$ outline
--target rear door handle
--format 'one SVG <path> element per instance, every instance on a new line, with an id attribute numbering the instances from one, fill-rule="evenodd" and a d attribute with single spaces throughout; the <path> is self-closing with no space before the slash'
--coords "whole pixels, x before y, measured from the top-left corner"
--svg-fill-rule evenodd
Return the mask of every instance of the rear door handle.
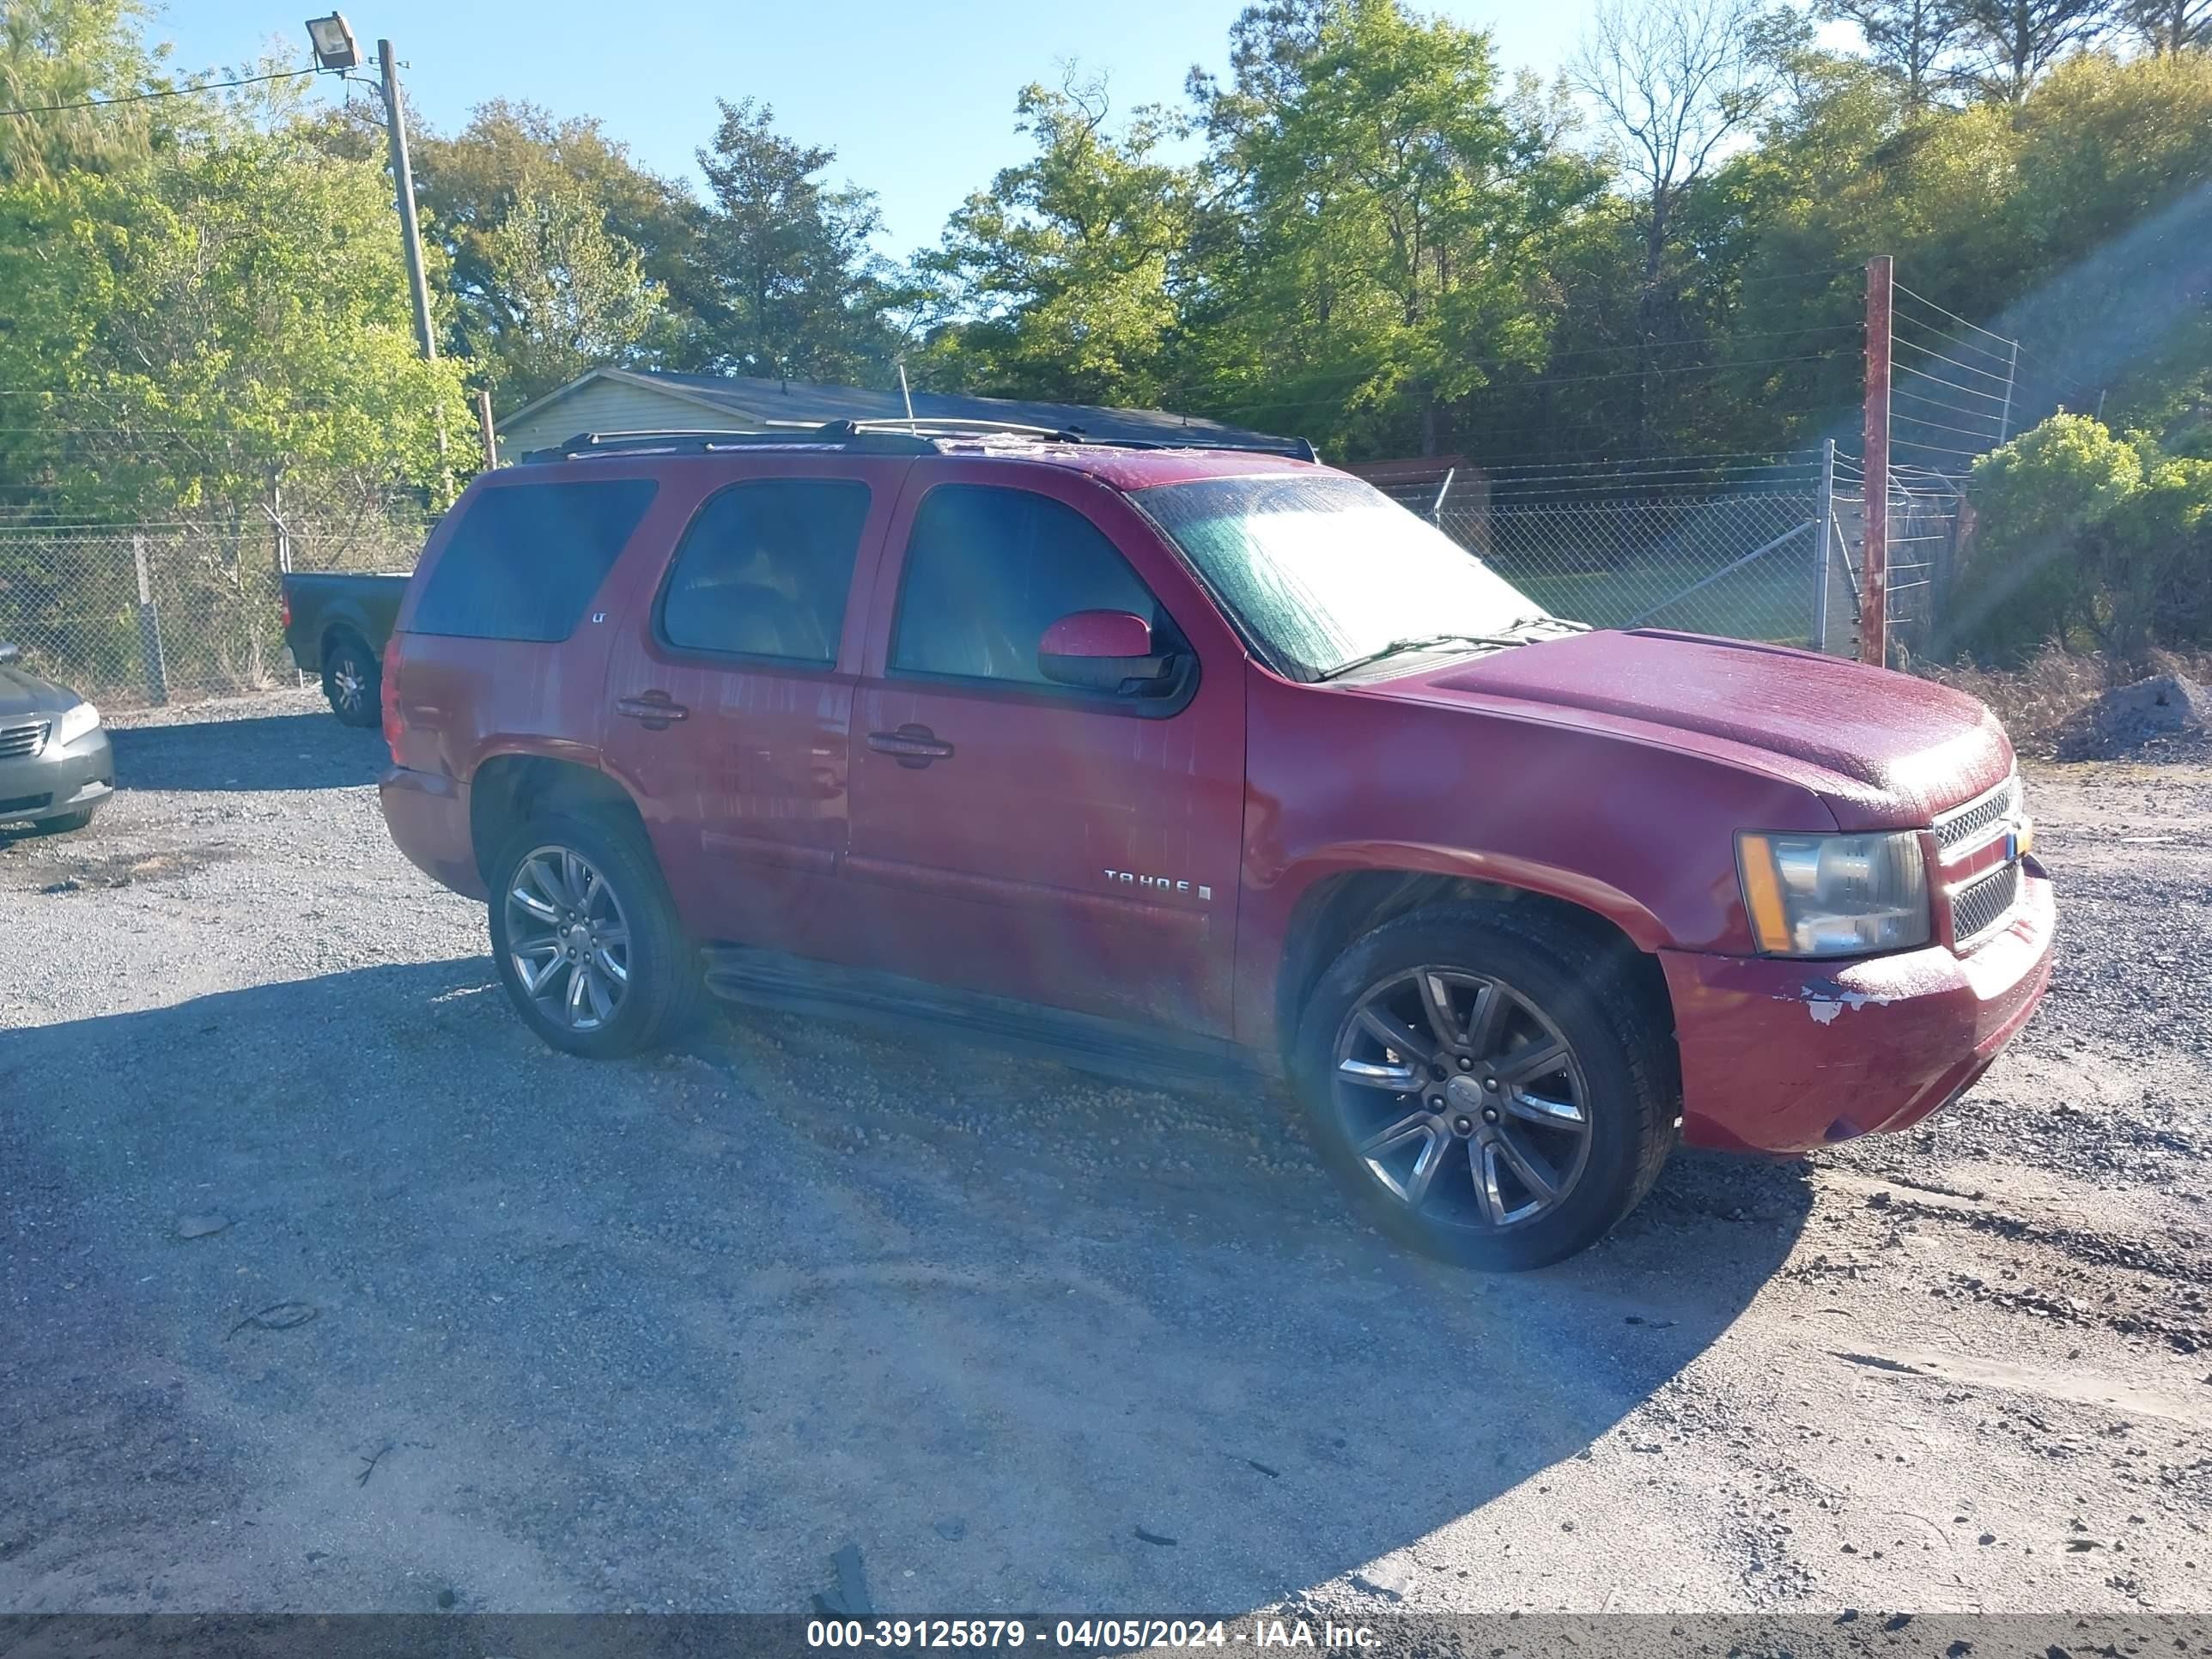
<path id="1" fill-rule="evenodd" d="M 618 699 L 615 705 L 616 712 L 624 717 L 637 720 L 649 729 L 659 730 L 688 717 L 688 708 L 676 702 L 664 691 L 655 690 Z"/>
<path id="2" fill-rule="evenodd" d="M 933 760 L 952 757 L 954 746 L 938 738 L 926 725 L 907 724 L 894 732 L 869 732 L 866 741 L 871 749 L 892 756 L 901 765 L 913 769 L 928 766 Z"/>

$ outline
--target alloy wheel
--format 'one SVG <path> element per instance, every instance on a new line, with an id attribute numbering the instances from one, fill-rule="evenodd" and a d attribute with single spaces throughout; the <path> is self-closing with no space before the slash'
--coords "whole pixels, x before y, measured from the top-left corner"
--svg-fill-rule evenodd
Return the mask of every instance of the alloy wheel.
<path id="1" fill-rule="evenodd" d="M 599 1030 L 615 1018 L 629 992 L 631 935 L 619 899 L 593 864 L 572 848 L 554 845 L 535 848 L 517 862 L 504 896 L 504 921 L 509 961 L 524 990 L 546 1019 L 578 1033 Z"/>
<path id="2" fill-rule="evenodd" d="M 1372 1177 L 1396 1200 L 1426 1223 L 1459 1229 L 1492 1232 L 1526 1224 L 1554 1210 L 1574 1188 L 1589 1160 L 1591 1105 L 1581 1065 L 1561 1032 L 1533 1001 L 1493 977 L 1425 965 L 1392 976 L 1367 989 L 1346 1018 L 1334 1046 L 1331 1088 L 1339 1122 Z"/>
<path id="3" fill-rule="evenodd" d="M 341 706 L 349 711 L 357 711 L 362 705 L 367 680 L 353 658 L 341 658 L 333 669 L 331 678 Z"/>

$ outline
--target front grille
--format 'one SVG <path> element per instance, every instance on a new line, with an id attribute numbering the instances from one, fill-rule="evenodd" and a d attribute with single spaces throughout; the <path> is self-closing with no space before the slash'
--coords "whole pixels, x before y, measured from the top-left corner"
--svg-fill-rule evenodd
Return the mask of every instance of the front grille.
<path id="1" fill-rule="evenodd" d="M 0 818 L 5 818 L 12 815 L 42 811 L 51 804 L 52 793 L 40 794 L 0 799 Z"/>
<path id="2" fill-rule="evenodd" d="M 1954 897 L 1952 904 L 1954 941 L 1962 948 L 2002 921 L 2015 904 L 2020 893 L 2021 871 L 2017 860 L 2008 862 L 1960 890 Z"/>
<path id="3" fill-rule="evenodd" d="M 2018 817 L 2021 798 L 2020 781 L 2015 774 L 1978 799 L 1936 818 L 1933 830 L 1939 849 L 1945 854 L 1984 838 L 1996 827 Z"/>
<path id="4" fill-rule="evenodd" d="M 49 722 L 38 722 L 0 727 L 0 758 L 10 758 L 37 755 L 43 748 L 49 729 Z"/>

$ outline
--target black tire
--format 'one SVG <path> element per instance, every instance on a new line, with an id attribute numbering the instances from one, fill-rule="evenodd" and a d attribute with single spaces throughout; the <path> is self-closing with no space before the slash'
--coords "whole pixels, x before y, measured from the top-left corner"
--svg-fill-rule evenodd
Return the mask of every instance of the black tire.
<path id="1" fill-rule="evenodd" d="M 322 685 L 335 717 L 343 724 L 353 727 L 374 727 L 381 724 L 381 669 L 374 653 L 358 635 L 343 631 L 334 635 L 324 655 L 321 670 Z"/>
<path id="2" fill-rule="evenodd" d="M 641 830 L 611 813 L 550 812 L 532 818 L 514 830 L 491 864 L 489 915 L 493 956 L 502 983 L 524 1022 L 548 1045 L 566 1053 L 599 1060 L 647 1051 L 682 1036 L 702 1015 L 707 996 L 700 951 L 684 932 L 660 870 Z M 602 881 L 627 929 L 626 983 L 605 1022 L 586 1030 L 564 1024 L 524 981 L 508 902 L 526 860 L 547 848 L 565 848 L 580 855 Z"/>
<path id="3" fill-rule="evenodd" d="M 1487 1269 L 1522 1270 L 1553 1263 L 1590 1246 L 1647 1194 L 1677 1139 L 1680 1113 L 1666 1012 L 1626 972 L 1619 952 L 1594 933 L 1522 919 L 1506 907 L 1459 903 L 1427 908 L 1380 926 L 1350 945 L 1323 974 L 1303 1010 L 1291 1062 L 1296 1094 L 1323 1162 L 1363 1215 L 1395 1240 L 1443 1261 Z M 1346 1049 L 1376 1041 L 1357 1020 L 1370 998 L 1407 994 L 1428 1004 L 1423 968 L 1468 976 L 1462 990 L 1446 990 L 1447 1025 L 1456 994 L 1471 1011 L 1484 983 L 1503 989 L 1501 1020 L 1517 1024 L 1526 1047 L 1474 1066 L 1478 1079 L 1534 1050 L 1547 1035 L 1567 1054 L 1545 1091 L 1577 1097 L 1573 1124 L 1532 1129 L 1509 1107 L 1498 1128 L 1459 1112 L 1454 1102 L 1484 1106 L 1474 1079 L 1454 1079 L 1464 1060 L 1439 1043 L 1432 1049 L 1446 1080 L 1420 1083 L 1411 1097 L 1339 1079 L 1363 1062 Z M 1492 1186 L 1486 1200 L 1482 1148 L 1502 1132 L 1572 1149 L 1571 1158 L 1540 1158 L 1537 1166 L 1563 1190 L 1554 1200 L 1506 1176 L 1503 1188 L 1538 1208 L 1516 1220 Z M 1437 1102 L 1433 1128 L 1417 1128 L 1377 1155 L 1383 1174 L 1370 1165 L 1353 1123 L 1358 1115 L 1370 1149 L 1401 1125 L 1427 1115 Z M 1419 1206 L 1406 1201 L 1422 1160 L 1437 1159 Z M 1395 1191 L 1382 1177 L 1410 1146 L 1413 1162 Z M 1449 1176 L 1456 1171 L 1468 1191 L 1456 1194 Z M 1406 1075 L 1419 1079 L 1425 1068 L 1408 1062 Z"/>

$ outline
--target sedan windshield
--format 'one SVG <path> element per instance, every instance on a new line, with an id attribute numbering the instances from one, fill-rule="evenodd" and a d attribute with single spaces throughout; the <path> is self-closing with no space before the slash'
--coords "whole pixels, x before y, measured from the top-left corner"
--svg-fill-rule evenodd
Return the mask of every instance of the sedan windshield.
<path id="1" fill-rule="evenodd" d="M 1255 641 L 1292 678 L 1316 681 L 1399 653 L 1468 644 L 1510 645 L 1558 625 L 1535 604 L 1439 530 L 1358 478 L 1323 471 L 1249 475 L 1154 487 L 1137 493 L 1135 500 L 1177 545 Z"/>

